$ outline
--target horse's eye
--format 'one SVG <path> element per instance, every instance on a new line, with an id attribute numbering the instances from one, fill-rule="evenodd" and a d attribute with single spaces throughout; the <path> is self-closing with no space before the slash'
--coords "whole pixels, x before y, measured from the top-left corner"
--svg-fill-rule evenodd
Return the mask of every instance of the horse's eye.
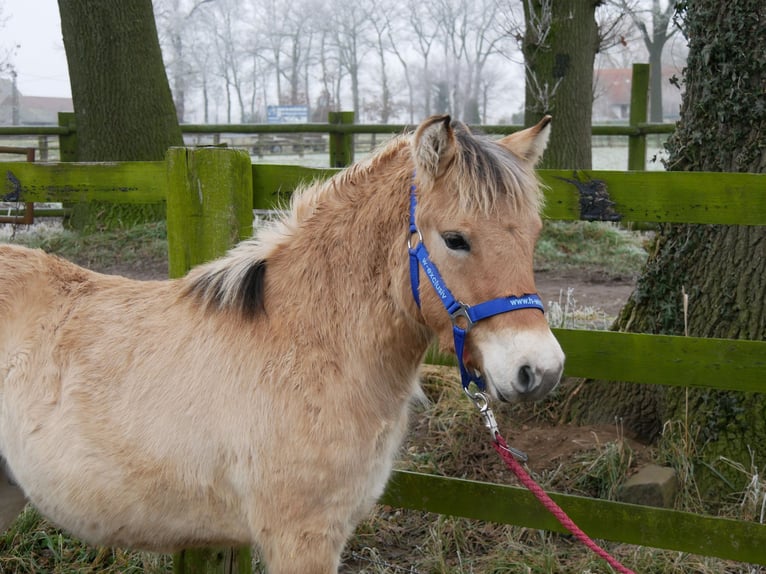
<path id="1" fill-rule="evenodd" d="M 459 251 L 470 251 L 470 245 L 463 235 L 457 232 L 444 232 L 442 237 L 446 245 L 450 250 Z"/>

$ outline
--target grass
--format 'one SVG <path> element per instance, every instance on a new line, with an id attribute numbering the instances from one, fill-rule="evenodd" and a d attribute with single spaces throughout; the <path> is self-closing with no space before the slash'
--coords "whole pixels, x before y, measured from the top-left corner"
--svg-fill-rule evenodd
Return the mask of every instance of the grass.
<path id="1" fill-rule="evenodd" d="M 125 573 L 164 574 L 172 571 L 170 557 L 151 553 L 135 552 L 91 546 L 73 538 L 56 528 L 46 520 L 33 508 L 28 506 L 15 522 L 0 538 L 0 574 L 45 574 L 103 573 L 110 574 Z"/>
<path id="2" fill-rule="evenodd" d="M 566 292 L 561 292 L 558 301 L 549 301 L 546 311 L 546 315 L 549 325 L 553 328 L 608 330 L 615 317 L 609 316 L 602 310 L 595 307 L 579 305 L 574 296 L 574 289 L 568 288 Z"/>
<path id="3" fill-rule="evenodd" d="M 560 270 L 586 267 L 600 270 L 610 275 L 623 275 L 634 276 L 639 272 L 646 260 L 646 251 L 645 246 L 646 234 L 634 232 L 612 223 L 574 221 L 576 222 L 546 221 L 535 251 L 535 266 L 539 269 L 555 268 Z"/>
<path id="4" fill-rule="evenodd" d="M 127 266 L 140 265 L 148 260 L 154 261 L 167 259 L 167 239 L 165 222 L 144 223 L 129 228 L 87 233 L 79 233 L 65 229 L 53 222 L 44 222 L 29 229 L 7 225 L 0 225 L 0 241 L 11 242 L 45 250 L 88 267 L 106 267 L 118 264 Z"/>

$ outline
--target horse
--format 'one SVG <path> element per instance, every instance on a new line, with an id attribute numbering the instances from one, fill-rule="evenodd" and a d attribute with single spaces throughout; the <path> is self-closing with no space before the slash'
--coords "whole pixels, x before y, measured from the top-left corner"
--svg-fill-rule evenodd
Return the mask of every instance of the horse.
<path id="1" fill-rule="evenodd" d="M 475 132 L 446 115 L 425 119 L 414 132 L 398 135 L 367 159 L 294 193 L 288 213 L 218 259 L 197 267 L 178 280 L 140 281 L 95 273 L 41 251 L 7 245 L 0 248 L 0 531 L 5 530 L 28 501 L 64 530 L 92 544 L 164 552 L 194 547 L 251 545 L 259 549 L 270 573 L 336 574 L 346 541 L 383 491 L 405 432 L 410 404 L 419 391 L 418 369 L 434 339 L 444 352 L 455 352 L 455 318 L 445 311 L 441 296 L 447 289 L 465 308 L 493 297 L 530 297 L 534 293 L 533 248 L 541 227 L 542 194 L 534 166 L 545 148 L 551 119 L 498 140 Z M 458 359 L 496 401 L 537 400 L 558 384 L 565 357 L 537 304 L 479 320 L 466 335 Z M 422 242 L 444 285 L 430 284 L 431 271 L 411 263 L 411 243 Z"/>

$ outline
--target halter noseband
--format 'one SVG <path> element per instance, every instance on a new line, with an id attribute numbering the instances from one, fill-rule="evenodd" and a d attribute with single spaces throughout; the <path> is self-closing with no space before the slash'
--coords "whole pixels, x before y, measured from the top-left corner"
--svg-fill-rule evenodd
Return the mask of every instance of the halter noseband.
<path id="1" fill-rule="evenodd" d="M 543 303 L 537 294 L 526 294 L 519 297 L 513 296 L 502 297 L 486 301 L 473 306 L 469 306 L 456 299 L 447 287 L 438 270 L 431 260 L 423 239 L 415 223 L 415 213 L 417 204 L 416 189 L 413 175 L 413 182 L 410 188 L 410 213 L 408 246 L 410 259 L 410 268 L 411 288 L 416 305 L 420 308 L 419 285 L 419 266 L 423 268 L 426 275 L 447 311 L 452 321 L 454 342 L 463 388 L 470 395 L 468 388 L 472 381 L 480 391 L 484 391 L 485 384 L 480 374 L 469 372 L 464 363 L 463 356 L 466 336 L 476 322 L 501 313 L 524 309 L 537 309 L 544 313 Z M 417 246 L 412 247 L 412 235 L 418 236 Z"/>

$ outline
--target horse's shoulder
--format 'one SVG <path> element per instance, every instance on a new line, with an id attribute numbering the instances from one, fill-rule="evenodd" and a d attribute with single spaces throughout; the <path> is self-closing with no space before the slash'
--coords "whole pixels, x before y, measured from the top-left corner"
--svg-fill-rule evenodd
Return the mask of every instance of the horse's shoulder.
<path id="1" fill-rule="evenodd" d="M 23 291 L 34 291 L 41 297 L 43 291 L 51 289 L 59 294 L 65 294 L 89 289 L 97 274 L 57 256 L 49 254 L 40 249 L 33 249 L 10 244 L 0 246 L 0 294 L 16 296 Z"/>

